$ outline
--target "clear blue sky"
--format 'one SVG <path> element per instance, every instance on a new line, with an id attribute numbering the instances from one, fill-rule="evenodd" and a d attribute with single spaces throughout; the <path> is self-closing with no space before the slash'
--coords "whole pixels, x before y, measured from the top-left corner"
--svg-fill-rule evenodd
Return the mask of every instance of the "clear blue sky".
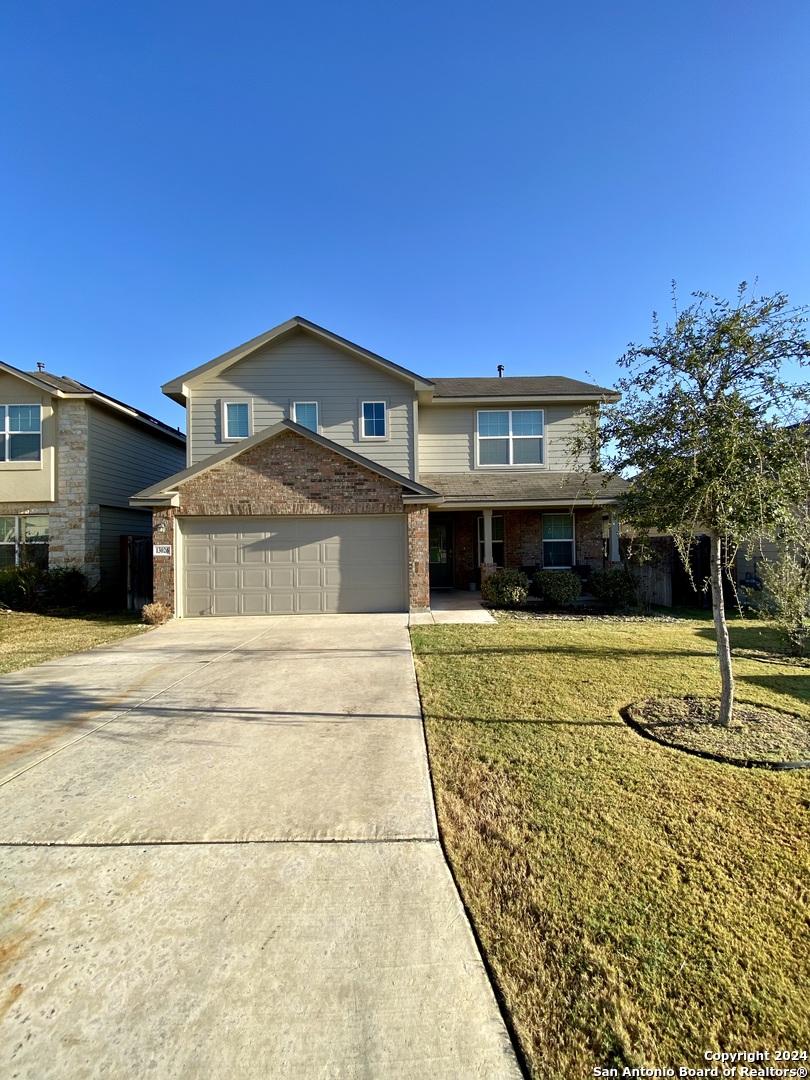
<path id="1" fill-rule="evenodd" d="M 29 370 L 39 361 L 181 426 L 183 411 L 160 394 L 160 384 L 298 313 L 425 376 L 494 375 L 502 362 L 508 375 L 557 373 L 611 384 L 627 341 L 647 340 L 654 308 L 667 314 L 671 278 L 683 297 L 696 288 L 731 297 L 740 281 L 759 278 L 759 293 L 787 292 L 794 304 L 810 303 L 810 92 L 810 4 L 805 0 L 778 0 L 766 5 L 727 0 L 596 2 L 310 0 L 212 3 L 201 0 L 6 0 L 0 13 L 0 206 L 0 359 Z"/>

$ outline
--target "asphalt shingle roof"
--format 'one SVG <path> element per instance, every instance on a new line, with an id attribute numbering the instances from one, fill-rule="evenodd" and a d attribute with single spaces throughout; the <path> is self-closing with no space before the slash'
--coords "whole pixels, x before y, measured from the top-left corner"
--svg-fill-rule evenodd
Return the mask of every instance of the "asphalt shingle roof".
<path id="1" fill-rule="evenodd" d="M 605 480 L 604 474 L 521 473 L 515 474 L 475 472 L 470 473 L 421 474 L 420 482 L 443 495 L 446 503 L 457 502 L 537 502 L 581 503 L 616 498 L 627 488 L 626 482 L 620 479 Z"/>
<path id="2" fill-rule="evenodd" d="M 557 396 L 565 398 L 586 396 L 596 398 L 616 393 L 611 389 L 561 376 L 518 377 L 497 378 L 437 378 L 431 380 L 435 387 L 433 399 L 477 397 L 536 397 Z"/>

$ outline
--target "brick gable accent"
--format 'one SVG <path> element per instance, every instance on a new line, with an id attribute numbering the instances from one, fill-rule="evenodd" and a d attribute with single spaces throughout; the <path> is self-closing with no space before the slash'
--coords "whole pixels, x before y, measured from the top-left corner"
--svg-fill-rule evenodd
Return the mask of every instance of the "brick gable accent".
<path id="1" fill-rule="evenodd" d="M 411 610 L 429 610 L 427 530 L 427 509 L 419 506 L 404 506 L 401 485 L 295 432 L 286 431 L 178 484 L 179 506 L 172 511 L 154 511 L 155 524 L 163 523 L 165 528 L 155 541 L 166 543 L 173 530 L 173 519 L 206 516 L 244 517 L 257 516 L 361 515 L 406 514 L 408 525 L 408 578 Z M 154 597 L 174 609 L 176 590 L 175 559 L 155 559 Z M 183 539 L 175 532 L 173 552 Z"/>
<path id="2" fill-rule="evenodd" d="M 221 515 L 248 516 L 252 515 L 369 514 L 403 513 L 402 490 L 398 484 L 293 432 L 284 432 L 178 485 L 181 499 L 178 515 L 210 516 Z"/>

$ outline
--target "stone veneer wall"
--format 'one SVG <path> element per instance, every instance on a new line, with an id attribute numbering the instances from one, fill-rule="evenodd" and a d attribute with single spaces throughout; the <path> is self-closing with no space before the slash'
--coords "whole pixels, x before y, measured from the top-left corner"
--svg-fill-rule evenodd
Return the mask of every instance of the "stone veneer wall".
<path id="1" fill-rule="evenodd" d="M 97 585 L 100 577 L 100 506 L 88 504 L 88 411 L 85 401 L 61 400 L 57 404 L 56 502 L 0 503 L 0 515 L 48 514 L 49 523 L 49 566 L 54 567 L 75 567 L 85 573 L 91 586 Z"/>
<path id="2" fill-rule="evenodd" d="M 85 401 L 60 400 L 57 409 L 57 500 L 49 514 L 49 563 L 53 566 L 76 566 L 85 573 L 91 586 L 96 585 L 100 577 L 100 524 L 99 507 L 88 503 L 89 489 L 88 466 L 88 409 Z"/>
<path id="3" fill-rule="evenodd" d="M 412 611 L 429 608 L 427 508 L 404 507 L 400 485 L 294 432 L 283 433 L 191 478 L 180 485 L 180 505 L 174 510 L 155 510 L 153 528 L 164 522 L 166 530 L 154 534 L 155 543 L 173 543 L 173 519 L 188 516 L 363 515 L 407 513 L 409 588 Z M 174 609 L 175 581 L 174 559 L 155 558 L 154 597 Z"/>

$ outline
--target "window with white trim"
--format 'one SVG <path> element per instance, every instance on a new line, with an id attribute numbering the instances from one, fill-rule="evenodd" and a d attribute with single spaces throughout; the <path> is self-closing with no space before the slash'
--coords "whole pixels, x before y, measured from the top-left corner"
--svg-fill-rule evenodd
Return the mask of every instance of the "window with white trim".
<path id="1" fill-rule="evenodd" d="M 571 568 L 574 564 L 574 529 L 573 514 L 543 513 L 542 518 L 543 568 Z"/>
<path id="2" fill-rule="evenodd" d="M 39 462 L 41 458 L 42 443 L 41 426 L 41 405 L 0 405 L 0 462 Z"/>
<path id="3" fill-rule="evenodd" d="M 293 421 L 301 426 L 316 432 L 318 431 L 318 406 L 316 402 L 293 402 L 292 417 Z"/>
<path id="4" fill-rule="evenodd" d="M 387 439 L 387 412 L 386 403 L 381 401 L 363 401 L 361 408 L 361 437 L 367 439 Z"/>
<path id="5" fill-rule="evenodd" d="M 23 515 L 17 516 L 1 515 L 0 520 L 0 570 L 8 567 L 36 565 L 46 569 L 48 565 L 48 546 L 49 524 L 47 515 Z"/>
<path id="6" fill-rule="evenodd" d="M 544 461 L 544 418 L 542 409 L 523 409 L 519 410 L 480 410 L 477 415 L 478 465 L 483 467 L 529 465 L 542 465 Z"/>
<path id="7" fill-rule="evenodd" d="M 224 439 L 233 440 L 248 438 L 250 434 L 250 404 L 246 402 L 223 402 L 223 423 Z"/>

